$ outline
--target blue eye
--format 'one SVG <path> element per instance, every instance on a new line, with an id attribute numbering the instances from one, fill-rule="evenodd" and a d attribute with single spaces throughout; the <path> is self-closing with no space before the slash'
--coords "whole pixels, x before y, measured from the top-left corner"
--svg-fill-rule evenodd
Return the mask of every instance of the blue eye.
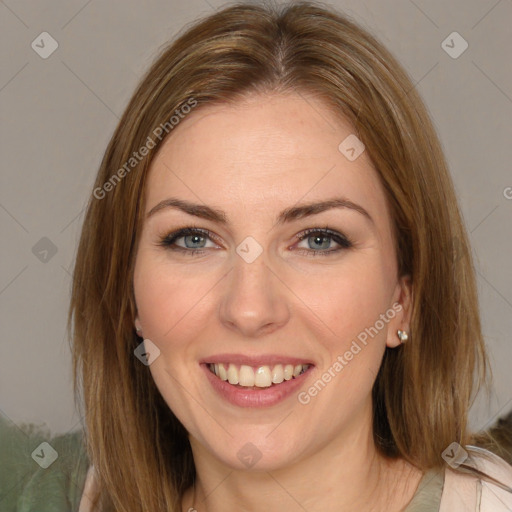
<path id="1" fill-rule="evenodd" d="M 207 249 L 205 243 L 212 238 L 212 234 L 208 230 L 204 230 L 196 228 L 184 228 L 168 235 L 161 240 L 160 245 L 161 245 L 170 249 L 185 252 L 191 254 L 203 253 L 202 249 Z M 183 240 L 183 245 L 175 243 L 180 240 Z"/>
<path id="2" fill-rule="evenodd" d="M 321 255 L 325 256 L 333 254 L 352 247 L 353 245 L 349 239 L 340 233 L 326 228 L 322 229 L 316 228 L 309 229 L 295 236 L 302 243 L 305 239 L 307 242 L 307 249 L 299 246 L 293 250 L 298 250 L 308 256 L 314 256 Z M 210 231 L 202 229 L 190 227 L 186 227 L 178 230 L 162 238 L 159 245 L 173 251 L 177 251 L 191 255 L 205 254 L 207 248 L 208 249 L 217 247 L 212 240 L 216 238 Z M 340 247 L 332 248 L 333 243 L 337 244 Z"/>
<path id="3" fill-rule="evenodd" d="M 342 250 L 352 247 L 352 244 L 349 239 L 340 233 L 331 230 L 327 228 L 323 229 L 314 228 L 316 229 L 309 229 L 296 236 L 301 242 L 305 240 L 307 241 L 307 247 L 304 252 L 312 256 L 323 255 L 329 255 L 333 253 L 337 253 Z M 341 247 L 331 249 L 333 241 Z M 302 247 L 300 250 L 304 250 Z"/>

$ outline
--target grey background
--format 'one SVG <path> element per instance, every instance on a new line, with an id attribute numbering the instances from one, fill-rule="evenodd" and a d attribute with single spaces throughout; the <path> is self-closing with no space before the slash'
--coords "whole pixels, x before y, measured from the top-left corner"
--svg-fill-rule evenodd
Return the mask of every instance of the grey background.
<path id="1" fill-rule="evenodd" d="M 81 422 L 73 404 L 70 357 L 65 329 L 70 287 L 70 276 L 85 205 L 104 150 L 131 93 L 158 50 L 186 24 L 227 4 L 216 0 L 165 1 L 99 0 L 48 1 L 6 0 L 0 2 L 1 65 L 0 91 L 2 176 L 0 199 L 1 248 L 0 297 L 2 336 L 0 359 L 0 413 L 18 424 L 22 422 L 44 424 L 55 433 L 76 429 Z M 476 258 L 483 325 L 495 377 L 492 401 L 479 400 L 470 415 L 473 428 L 484 428 L 512 407 L 511 344 L 512 317 L 511 226 L 512 188 L 512 73 L 510 64 L 512 0 L 422 0 L 364 1 L 334 0 L 329 4 L 348 14 L 378 37 L 397 57 L 414 80 L 429 109 L 439 133 L 453 175 Z M 45 30 L 58 42 L 58 49 L 46 59 L 41 58 L 30 45 Z M 440 45 L 455 30 L 470 44 L 467 50 L 455 60 Z"/>

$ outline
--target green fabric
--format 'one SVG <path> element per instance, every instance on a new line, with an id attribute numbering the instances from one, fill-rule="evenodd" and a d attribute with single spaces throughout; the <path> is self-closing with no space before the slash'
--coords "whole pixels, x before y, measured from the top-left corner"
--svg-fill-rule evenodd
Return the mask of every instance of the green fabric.
<path id="1" fill-rule="evenodd" d="M 0 415 L 0 511 L 5 512 L 73 512 L 78 510 L 89 462 L 86 453 L 82 433 L 77 431 L 61 435 L 53 436 L 43 428 L 31 424 L 22 429 Z M 51 461 L 50 456 L 55 456 L 51 448 L 57 453 L 54 461 L 45 470 L 37 461 L 44 465 Z M 42 442 L 47 442 L 52 448 L 43 447 L 36 450 Z"/>
<path id="2" fill-rule="evenodd" d="M 426 472 L 421 479 L 414 497 L 403 512 L 438 512 L 440 507 L 441 498 L 444 485 L 444 469 L 437 470 L 433 469 Z"/>

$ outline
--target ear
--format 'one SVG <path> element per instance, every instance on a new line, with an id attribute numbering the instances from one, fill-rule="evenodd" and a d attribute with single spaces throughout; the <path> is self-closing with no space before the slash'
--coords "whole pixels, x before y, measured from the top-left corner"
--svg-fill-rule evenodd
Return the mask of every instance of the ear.
<path id="1" fill-rule="evenodd" d="M 406 331 L 411 336 L 410 327 L 413 299 L 413 289 L 410 276 L 408 275 L 399 278 L 393 296 L 393 301 L 390 308 L 396 312 L 395 318 L 391 319 L 388 326 L 387 339 L 386 345 L 391 348 L 395 348 L 401 344 L 400 340 L 397 333 L 398 330 Z"/>
<path id="2" fill-rule="evenodd" d="M 134 322 L 134 326 L 138 336 L 143 337 L 142 330 L 142 325 L 141 327 L 140 321 L 138 315 L 136 315 L 135 318 Z"/>

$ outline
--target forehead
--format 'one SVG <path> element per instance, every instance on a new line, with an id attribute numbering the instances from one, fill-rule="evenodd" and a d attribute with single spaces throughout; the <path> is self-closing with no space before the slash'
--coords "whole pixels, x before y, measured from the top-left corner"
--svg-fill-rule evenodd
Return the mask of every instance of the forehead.
<path id="1" fill-rule="evenodd" d="M 168 196 L 179 197 L 221 207 L 227 210 L 231 207 L 251 210 L 287 207 L 303 198 L 309 201 L 335 195 L 343 195 L 356 202 L 371 203 L 375 210 L 386 209 L 383 191 L 366 150 L 354 161 L 349 160 L 340 145 L 346 138 L 355 136 L 353 127 L 330 110 L 328 106 L 318 99 L 300 94 L 285 95 L 254 95 L 234 104 L 203 106 L 191 113 L 176 126 L 163 144 L 151 165 L 146 196 L 146 211 Z"/>

